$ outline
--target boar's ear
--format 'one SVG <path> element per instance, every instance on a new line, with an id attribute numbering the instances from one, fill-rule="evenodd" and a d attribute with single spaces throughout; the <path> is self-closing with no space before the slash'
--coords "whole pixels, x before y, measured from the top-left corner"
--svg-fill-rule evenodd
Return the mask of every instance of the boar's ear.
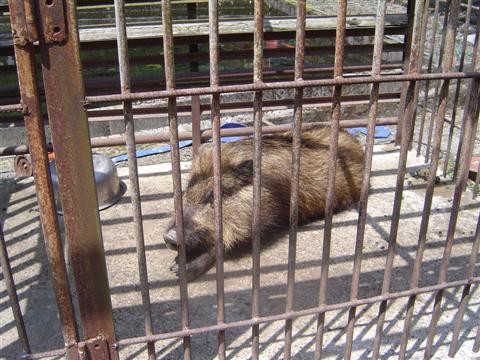
<path id="1" fill-rule="evenodd" d="M 233 170 L 234 173 L 236 178 L 241 181 L 242 185 L 246 185 L 251 183 L 252 182 L 253 174 L 253 160 L 249 159 L 241 163 L 237 166 L 235 166 Z"/>

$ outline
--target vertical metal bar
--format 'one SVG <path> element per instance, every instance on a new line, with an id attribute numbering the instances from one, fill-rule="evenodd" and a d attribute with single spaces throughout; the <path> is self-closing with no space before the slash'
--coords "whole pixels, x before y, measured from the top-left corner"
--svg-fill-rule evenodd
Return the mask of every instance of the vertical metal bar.
<path id="1" fill-rule="evenodd" d="M 254 169 L 253 186 L 253 211 L 252 234 L 252 318 L 260 317 L 260 262 L 261 226 L 260 222 L 261 206 L 261 154 L 262 148 L 261 144 L 262 134 L 262 120 L 263 116 L 262 109 L 262 103 L 263 91 L 257 91 L 254 95 L 254 152 L 253 165 Z M 253 67 L 254 73 L 253 82 L 263 82 L 263 32 L 264 4 L 264 0 L 255 0 L 254 5 L 254 19 L 255 23 L 254 34 L 254 62 Z M 259 359 L 259 325 L 257 324 L 252 327 L 252 359 Z"/>
<path id="2" fill-rule="evenodd" d="M 297 88 L 294 93 L 294 118 L 292 142 L 292 162 L 291 185 L 289 219 L 289 235 L 288 258 L 287 290 L 286 305 L 286 312 L 292 311 L 294 307 L 294 289 L 295 277 L 296 255 L 297 232 L 298 220 L 298 199 L 300 164 L 300 157 L 301 135 L 303 88 Z M 299 80 L 303 79 L 305 51 L 306 0 L 298 0 L 296 11 L 296 37 L 295 60 L 295 80 Z M 293 319 L 287 319 L 285 325 L 284 359 L 291 359 L 292 331 Z"/>
<path id="3" fill-rule="evenodd" d="M 475 178 L 475 184 L 473 190 L 473 194 L 472 196 L 474 200 L 476 198 L 478 194 L 478 190 L 480 183 L 480 161 L 477 167 L 477 172 Z M 470 163 L 471 165 L 471 160 Z M 478 113 L 478 110 L 477 111 Z M 478 115 L 477 116 L 478 118 Z"/>
<path id="4" fill-rule="evenodd" d="M 134 120 L 133 117 L 132 101 L 125 101 L 123 104 L 126 143 L 128 156 L 129 180 L 130 184 L 134 231 L 135 236 L 137 257 L 139 271 L 140 287 L 143 308 L 145 335 L 153 335 L 153 330 L 151 311 L 150 296 L 148 282 L 148 274 L 146 258 L 141 204 L 136 153 Z M 117 44 L 119 64 L 121 90 L 122 94 L 126 94 L 130 93 L 131 87 L 127 36 L 126 32 L 125 11 L 125 0 L 114 0 L 117 35 Z M 151 360 L 155 359 L 155 344 L 152 342 L 147 343 L 148 357 Z"/>
<path id="5" fill-rule="evenodd" d="M 421 152 L 425 122 L 428 103 L 428 96 L 430 85 L 430 81 L 426 79 L 424 89 L 424 96 L 423 101 L 421 106 L 422 108 L 421 118 L 419 130 L 417 149 L 417 156 L 420 156 Z M 430 36 L 432 40 L 431 42 L 431 46 L 427 69 L 427 74 L 432 72 L 435 46 L 435 42 L 437 31 L 438 23 L 439 5 L 440 1 L 436 0 L 434 10 L 432 30 Z M 434 98 L 434 103 L 436 101 Z"/>
<path id="6" fill-rule="evenodd" d="M 354 260 L 352 280 L 350 295 L 350 300 L 355 301 L 358 297 L 358 291 L 360 279 L 361 264 L 367 212 L 371 170 L 374 144 L 375 127 L 380 84 L 376 83 L 371 86 L 368 121 L 366 153 L 364 171 L 359 203 L 358 207 L 359 211 L 359 219 L 357 225 L 357 231 Z M 377 10 L 375 30 L 375 35 L 374 52 L 372 62 L 372 76 L 380 76 L 384 35 L 386 6 L 386 0 L 379 0 L 377 4 Z M 351 359 L 352 346 L 354 330 L 356 307 L 350 307 L 346 333 L 346 341 L 344 357 L 347 360 Z"/>
<path id="7" fill-rule="evenodd" d="M 402 129 L 401 144 L 398 171 L 391 224 L 386 264 L 382 287 L 382 294 L 387 294 L 390 290 L 391 279 L 393 264 L 396 248 L 396 244 L 401 208 L 404 178 L 405 177 L 409 143 L 409 136 L 411 129 L 415 112 L 416 105 L 415 101 L 416 81 L 410 81 L 406 98 L 406 104 L 404 116 L 404 125 Z M 409 68 L 409 73 L 418 73 L 420 65 L 420 48 L 422 17 L 426 0 L 416 0 L 416 10 L 412 38 Z M 377 321 L 376 333 L 373 346 L 373 359 L 378 359 L 380 350 L 381 339 L 383 331 L 383 326 L 385 319 L 387 305 L 387 301 L 382 301 L 379 308 L 379 313 Z"/>
<path id="8" fill-rule="evenodd" d="M 52 276 L 52 281 L 61 323 L 64 342 L 67 349 L 67 358 L 71 359 L 76 358 L 77 353 L 73 346 L 78 340 L 77 327 L 69 287 L 69 283 L 65 263 L 62 241 L 58 224 L 51 182 L 44 126 L 39 101 L 39 94 L 37 84 L 35 54 L 33 43 L 28 42 L 23 45 L 15 44 L 14 48 L 17 66 L 17 70 L 22 102 L 27 109 L 24 115 L 27 138 L 31 156 L 32 164 L 46 251 Z M 27 3 L 10 0 L 9 5 L 12 30 L 18 33 L 17 27 L 22 16 L 28 17 L 27 12 L 32 18 L 26 20 L 34 24 L 35 19 L 32 10 L 27 9 Z M 21 9 L 24 4 L 26 9 Z"/>
<path id="9" fill-rule="evenodd" d="M 26 353 L 30 355 L 31 351 L 20 306 L 12 273 L 8 255 L 7 248 L 3 233 L 2 226 L 0 222 L 0 263 L 5 284 L 14 317 L 17 330 L 22 349 Z"/>
<path id="10" fill-rule="evenodd" d="M 471 164 L 473 155 L 474 144 L 476 140 L 476 134 L 472 134 L 471 138 L 470 136 L 471 147 L 472 151 L 471 151 L 467 160 L 467 164 Z M 465 176 L 466 176 L 464 183 L 463 181 L 464 187 L 464 191 L 466 190 L 468 182 L 468 171 Z M 476 117 L 478 118 L 480 114 L 480 106 L 477 106 Z M 475 184 L 477 184 L 479 181 L 479 177 L 478 172 L 475 180 Z M 474 197 L 476 196 L 475 193 L 475 187 L 472 196 Z"/>
<path id="11" fill-rule="evenodd" d="M 189 2 L 186 4 L 187 8 L 187 18 L 190 19 L 197 19 L 197 3 L 193 2 Z M 198 72 L 199 70 L 199 65 L 198 61 L 194 61 L 190 62 L 190 71 L 193 72 Z M 197 43 L 193 43 L 189 45 L 189 51 L 190 53 L 194 53 L 198 52 L 199 48 Z"/>
<path id="12" fill-rule="evenodd" d="M 480 350 L 480 323 L 479 326 L 477 328 L 477 332 L 472 350 L 475 352 L 479 352 Z"/>
<path id="13" fill-rule="evenodd" d="M 470 165 L 468 160 L 473 149 L 473 142 L 467 140 L 461 150 L 459 173 L 459 177 L 456 182 L 454 192 L 444 252 L 440 268 L 438 280 L 439 284 L 446 282 L 449 261 L 454 239 L 456 225 L 460 208 L 460 204 L 463 190 L 467 177 Z M 480 81 L 477 79 L 472 79 L 469 89 L 469 94 L 464 114 L 465 132 L 465 136 L 467 139 L 476 134 L 478 119 L 477 115 L 478 100 L 480 93 Z M 440 316 L 441 306 L 444 290 L 441 290 L 436 293 L 433 311 L 426 344 L 424 356 L 425 359 L 430 358 L 437 324 Z M 458 0 L 453 0 L 451 4 L 451 18 L 448 25 L 446 47 L 446 55 L 451 52 L 451 58 L 453 55 L 456 26 L 458 18 L 458 14 L 459 4 Z M 441 91 L 446 94 L 440 98 L 440 102 L 438 122 L 443 123 L 446 106 L 446 99 L 448 92 L 448 80 L 445 80 Z M 474 52 L 478 55 L 474 57 L 475 62 L 472 67 L 475 71 L 480 71 L 480 62 L 478 61 L 479 41 L 477 36 L 474 48 Z M 444 65 L 444 71 L 450 71 L 451 63 L 450 58 L 446 57 Z"/>
<path id="14" fill-rule="evenodd" d="M 428 163 L 430 160 L 430 154 L 432 138 L 436 114 L 438 107 L 438 100 L 440 88 L 441 81 L 437 79 L 434 92 L 432 112 L 431 111 L 430 118 L 425 155 L 425 163 Z M 442 32 L 437 69 L 437 72 L 441 71 L 445 48 L 446 35 L 448 27 L 448 23 L 450 15 L 451 2 L 447 0 L 444 21 Z"/>
<path id="15" fill-rule="evenodd" d="M 412 37 L 413 27 L 415 12 L 415 0 L 408 0 L 407 5 L 407 30 L 404 39 L 405 48 L 403 55 L 403 73 L 409 73 L 410 52 Z M 397 126 L 395 137 L 395 144 L 398 146 L 401 140 L 401 135 L 403 123 L 405 107 L 408 84 L 404 83 L 402 87 L 399 105 L 398 117 L 398 121 Z"/>
<path id="16" fill-rule="evenodd" d="M 42 34 L 40 34 L 40 44 L 44 85 L 53 145 L 56 156 L 56 163 L 59 180 L 60 196 L 75 281 L 84 337 L 90 339 L 102 335 L 109 344 L 115 344 L 115 335 L 105 259 L 95 187 L 87 116 L 84 106 L 84 86 L 81 69 L 80 52 L 76 12 L 76 0 L 65 0 L 65 16 L 68 30 L 64 42 L 46 44 Z M 109 346 L 110 356 L 113 360 L 118 358 L 118 351 Z"/>
<path id="17" fill-rule="evenodd" d="M 419 56 L 420 56 L 418 60 L 419 62 L 418 68 L 419 72 L 423 72 L 423 67 L 424 53 L 425 43 L 427 32 L 429 12 L 429 2 L 426 2 L 423 11 L 422 23 L 421 28 L 421 32 Z M 417 114 L 417 106 L 414 112 L 410 135 L 409 136 L 409 150 L 413 150 L 413 142 L 414 132 L 416 124 Z M 418 104 L 418 99 L 420 86 L 416 86 L 414 96 L 414 103 Z M 408 90 L 408 86 L 406 82 L 403 87 Z"/>
<path id="18" fill-rule="evenodd" d="M 480 55 L 478 51 L 478 41 L 476 41 L 473 48 L 472 63 L 472 69 L 474 69 Z M 476 137 L 476 133 L 469 137 L 465 138 L 471 143 L 472 151 L 469 156 L 466 163 L 471 164 L 473 153 L 473 148 Z M 462 120 L 461 135 L 462 137 L 459 142 L 459 152 L 464 139 L 463 138 L 465 135 L 465 126 L 464 122 L 466 118 L 464 116 Z M 475 39 L 478 40 L 480 36 L 480 17 L 477 17 L 477 25 L 475 31 Z M 455 164 L 454 176 L 454 180 L 457 181 L 458 161 Z M 465 176 L 466 176 L 463 183 L 464 185 L 464 191 L 466 188 L 468 176 L 468 171 Z M 478 118 L 480 110 L 480 106 L 477 105 L 477 111 L 476 115 Z M 466 108 L 468 107 L 467 102 L 464 107 Z M 457 156 L 457 160 L 460 160 L 459 156 Z M 467 98 L 467 101 L 470 101 L 469 98 Z"/>
<path id="19" fill-rule="evenodd" d="M 446 150 L 443 169 L 443 176 L 446 177 L 448 169 L 448 162 L 449 162 L 454 130 L 455 126 L 455 122 L 457 113 L 457 109 L 461 86 L 461 79 L 457 79 L 457 81 L 454 99 L 452 110 L 452 114 L 448 136 L 447 148 Z M 459 67 L 458 71 L 461 72 L 463 71 L 467 44 L 467 40 L 469 33 L 469 27 L 471 15 L 472 7 L 472 0 L 468 0 L 467 9 L 463 30 L 463 34 L 461 54 Z"/>
<path id="20" fill-rule="evenodd" d="M 470 294 L 471 284 L 465 285 L 462 293 L 462 297 L 458 309 L 455 320 L 454 330 L 451 341 L 448 355 L 453 358 L 455 356 L 457 349 L 459 335 L 465 311 L 467 306 L 470 299 Z M 472 249 L 466 274 L 466 277 L 469 278 L 474 275 L 475 267 L 480 247 L 480 214 L 477 221 L 477 226 L 473 242 Z"/>
<path id="21" fill-rule="evenodd" d="M 444 119 L 447 104 L 449 80 L 443 80 L 440 90 L 440 96 L 438 101 L 439 107 L 437 112 L 434 139 L 430 169 L 430 175 L 427 184 L 421 223 L 415 261 L 412 272 L 410 287 L 415 289 L 418 285 L 424 251 L 426 243 L 433 196 L 436 180 L 436 175 L 439 161 Z M 451 71 L 453 65 L 455 37 L 456 32 L 454 28 L 458 19 L 458 1 L 454 0 L 451 3 L 449 19 L 446 34 L 445 49 L 442 60 L 444 73 Z M 413 316 L 416 294 L 409 297 L 407 305 L 407 311 L 404 324 L 404 330 L 402 334 L 402 340 L 399 357 L 404 360 L 407 345 L 410 335 L 410 328 Z"/>
<path id="22" fill-rule="evenodd" d="M 191 104 L 192 126 L 192 149 L 194 157 L 197 154 L 198 150 L 201 145 L 201 112 L 200 95 L 193 95 L 191 98 Z"/>
<path id="23" fill-rule="evenodd" d="M 331 239 L 333 211 L 336 171 L 338 141 L 339 123 L 341 115 L 341 98 L 342 86 L 337 85 L 333 87 L 332 106 L 332 112 L 331 131 L 329 147 L 328 170 L 328 178 L 326 191 L 325 210 L 325 219 L 320 281 L 319 298 L 319 306 L 326 304 Z M 347 0 L 340 0 L 338 3 L 335 53 L 334 78 L 341 78 L 343 75 L 344 53 L 345 44 L 346 22 Z M 322 355 L 324 327 L 325 312 L 319 314 L 318 319 L 316 337 L 315 359 L 320 359 Z"/>
<path id="24" fill-rule="evenodd" d="M 222 325 L 225 321 L 224 296 L 224 269 L 223 264 L 224 254 L 223 235 L 222 212 L 221 175 L 221 154 L 220 131 L 220 94 L 212 94 L 211 112 L 212 120 L 213 160 L 214 182 L 214 223 L 215 227 L 214 234 L 215 242 L 216 264 L 217 304 L 217 323 Z M 209 0 L 208 4 L 209 8 L 209 46 L 210 68 L 210 86 L 215 87 L 219 86 L 219 39 L 218 20 L 218 0 Z M 219 359 L 225 359 L 225 331 L 221 330 L 218 334 L 218 355 Z"/>
<path id="25" fill-rule="evenodd" d="M 171 156 L 175 214 L 177 240 L 178 244 L 179 272 L 180 299 L 181 301 L 181 315 L 182 329 L 188 329 L 189 325 L 188 290 L 186 271 L 186 252 L 184 239 L 183 209 L 181 176 L 178 131 L 178 122 L 176 102 L 176 97 L 168 97 L 168 113 L 170 132 L 170 144 L 172 149 Z M 164 30 L 163 40 L 164 46 L 164 57 L 166 86 L 167 90 L 175 89 L 175 78 L 174 49 L 172 25 L 171 0 L 164 0 L 162 3 L 162 19 Z M 191 350 L 190 337 L 186 336 L 183 339 L 184 359 L 191 359 Z"/>

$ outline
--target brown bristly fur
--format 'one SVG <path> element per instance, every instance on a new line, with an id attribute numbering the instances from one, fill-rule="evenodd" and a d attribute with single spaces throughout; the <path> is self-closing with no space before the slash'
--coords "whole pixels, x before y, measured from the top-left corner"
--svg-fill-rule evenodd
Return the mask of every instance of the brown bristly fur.
<path id="1" fill-rule="evenodd" d="M 253 211 L 252 203 L 253 195 L 253 138 L 248 138 L 237 142 L 221 144 L 222 196 L 223 226 L 223 242 L 227 253 L 240 245 L 251 242 L 251 235 Z M 280 134 L 266 135 L 262 137 L 261 197 L 261 239 L 268 238 L 271 233 L 289 227 L 289 213 L 292 157 L 292 131 Z M 207 252 L 213 255 L 209 260 L 212 264 L 215 245 L 213 235 L 213 166 L 212 149 L 210 145 L 203 145 L 192 163 L 191 177 L 184 195 L 184 203 L 185 241 L 187 254 Z M 330 127 L 316 127 L 302 131 L 298 208 L 299 223 L 303 224 L 321 218 L 324 214 L 328 169 Z M 344 131 L 339 132 L 334 201 L 334 210 L 338 211 L 347 208 L 358 201 L 363 174 L 364 160 L 363 148 L 357 140 Z M 173 220 L 166 231 L 174 229 Z"/>

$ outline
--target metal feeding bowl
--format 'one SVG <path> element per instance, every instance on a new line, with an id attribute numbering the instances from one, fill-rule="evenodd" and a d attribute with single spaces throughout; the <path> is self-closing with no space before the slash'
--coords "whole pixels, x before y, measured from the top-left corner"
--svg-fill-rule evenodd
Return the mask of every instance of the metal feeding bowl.
<path id="1" fill-rule="evenodd" d="M 119 179 L 115 165 L 111 159 L 102 154 L 94 153 L 92 155 L 96 188 L 97 192 L 98 208 L 100 210 L 106 209 L 118 202 L 125 192 L 127 186 Z M 63 214 L 60 201 L 59 194 L 58 176 L 57 176 L 55 160 L 49 163 L 56 206 L 58 214 Z"/>

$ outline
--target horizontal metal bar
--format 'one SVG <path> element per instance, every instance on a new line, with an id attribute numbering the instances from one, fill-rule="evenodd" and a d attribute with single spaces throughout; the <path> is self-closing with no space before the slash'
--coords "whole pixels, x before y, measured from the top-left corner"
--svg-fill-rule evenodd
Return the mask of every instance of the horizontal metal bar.
<path id="1" fill-rule="evenodd" d="M 85 105 L 106 102 L 117 102 L 129 100 L 143 100 L 161 98 L 165 98 L 175 96 L 183 96 L 202 95 L 226 93 L 247 92 L 265 90 L 298 88 L 327 86 L 382 83 L 408 81 L 446 79 L 473 78 L 480 78 L 480 72 L 450 72 L 446 73 L 417 74 L 395 75 L 367 76 L 346 77 L 331 79 L 302 80 L 266 83 L 254 83 L 239 85 L 233 85 L 210 87 L 183 89 L 177 89 L 147 92 L 139 92 L 128 94 L 119 94 L 95 96 L 89 96 L 85 97 Z"/>
<path id="2" fill-rule="evenodd" d="M 312 315 L 358 306 L 377 303 L 383 301 L 387 301 L 409 296 L 414 295 L 422 294 L 430 292 L 472 284 L 480 283 L 480 277 L 473 277 L 471 278 L 439 284 L 387 294 L 335 304 L 325 305 L 304 310 L 292 311 L 290 312 L 244 320 L 202 327 L 186 329 L 167 333 L 117 340 L 116 346 L 123 346 L 168 339 L 201 334 L 207 332 L 213 332 L 240 327 L 249 327 L 258 324 L 295 318 Z"/>
<path id="3" fill-rule="evenodd" d="M 113 146 L 125 145 L 125 139 L 122 134 L 117 136 L 113 136 L 101 138 L 91 138 L 91 144 L 92 148 L 106 147 Z M 135 135 L 135 140 L 136 144 L 143 144 L 165 142 L 169 142 L 169 133 L 163 133 L 140 135 Z M 253 127 L 221 129 L 220 136 L 246 136 L 254 133 Z M 29 151 L 28 146 L 24 145 L 7 147 L 0 147 L 0 156 L 16 155 L 27 154 Z M 262 126 L 262 134 L 269 134 L 291 130 L 291 123 L 282 125 Z M 367 119 L 359 119 L 355 120 L 346 120 L 340 121 L 340 128 L 347 128 L 363 126 L 367 126 Z M 395 125 L 397 122 L 397 117 L 378 118 L 376 125 Z M 179 132 L 179 140 L 192 140 L 192 132 Z M 204 130 L 201 134 L 201 140 L 209 140 L 212 136 L 212 130 Z M 305 129 L 320 124 L 330 126 L 328 122 L 317 123 L 303 123 L 302 127 Z M 52 152 L 52 146 L 48 143 L 47 149 Z"/>
<path id="4" fill-rule="evenodd" d="M 118 92 L 120 89 L 117 76 L 99 78 L 85 79 L 86 96 L 103 95 Z M 138 92 L 151 91 L 165 87 L 165 78 L 162 76 L 143 76 L 132 77 L 131 89 Z M 197 73 L 187 72 L 187 73 L 178 74 L 176 88 L 198 87 L 209 85 L 210 78 L 208 73 L 202 72 Z M 253 75 L 252 71 L 223 71 L 219 74 L 222 85 L 237 84 L 249 84 Z M 293 69 L 286 67 L 272 67 L 263 71 L 265 81 L 274 81 L 289 80 L 293 75 Z M 20 101 L 18 86 L 4 86 L 0 88 L 0 104 L 5 104 L 9 105 Z M 324 65 L 306 67 L 304 74 L 304 79 L 310 78 L 324 77 L 333 74 L 333 67 Z M 364 65 L 353 65 L 344 68 L 346 73 L 367 72 L 366 76 L 370 70 L 370 66 Z M 382 65 L 382 70 L 398 70 L 402 69 L 402 63 L 391 63 Z M 39 84 L 40 95 L 43 96 L 43 86 L 41 81 Z M 2 74 L 0 66 L 0 76 Z"/>
<path id="5" fill-rule="evenodd" d="M 89 122 L 104 121 L 124 121 L 123 109 L 97 108 L 88 111 Z M 168 111 L 167 106 L 150 106 L 146 107 L 134 107 L 133 112 L 136 121 L 146 119 L 153 115 L 157 118 L 165 118 Z M 219 104 L 223 114 L 230 112 L 252 112 L 252 101 L 237 101 L 235 102 L 226 102 Z M 290 108 L 294 103 L 293 99 L 277 99 L 263 101 L 263 109 L 266 111 Z M 362 94 L 360 95 L 345 95 L 341 97 L 343 106 L 356 106 L 369 103 L 369 94 Z M 331 105 L 331 97 L 309 97 L 304 99 L 303 104 L 304 108 L 309 107 L 323 107 Z M 23 127 L 24 123 L 23 116 L 10 116 L 5 118 L 0 117 L 0 127 Z M 379 95 L 380 102 L 396 102 L 400 97 L 400 93 L 396 92 L 388 92 Z M 189 105 L 177 105 L 177 114 L 191 115 L 193 108 Z M 200 106 L 200 112 L 205 115 L 211 113 L 211 107 L 207 103 Z M 48 125 L 48 118 L 45 114 L 44 119 L 44 124 Z M 147 115 L 142 118 L 140 115 Z"/>
<path id="6" fill-rule="evenodd" d="M 19 112 L 23 111 L 24 108 L 22 104 L 14 104 L 10 105 L 4 105 L 0 106 L 0 113 Z"/>
<path id="7" fill-rule="evenodd" d="M 117 49 L 116 39 L 107 41 L 81 42 L 82 51 L 94 51 L 100 49 Z M 221 43 L 226 42 L 240 42 L 253 40 L 253 32 L 251 33 L 220 34 L 219 39 Z M 160 36 L 156 38 L 143 38 L 129 39 L 128 42 L 131 47 L 154 46 L 162 46 L 162 40 Z M 204 35 L 193 35 L 188 37 L 176 37 L 175 40 L 176 45 L 188 45 L 192 43 L 208 43 L 208 36 Z M 272 40 L 295 39 L 295 31 L 276 32 L 272 31 L 265 31 L 264 36 L 265 40 Z M 330 38 L 335 37 L 335 29 L 325 29 L 319 30 L 316 29 L 312 30 L 307 30 L 305 38 Z M 346 34 L 347 37 L 365 36 L 373 36 L 375 31 L 374 27 L 366 27 L 364 28 L 355 28 L 347 29 Z M 384 30 L 386 35 L 405 35 L 407 26 L 401 25 L 397 26 L 388 27 Z M 0 56 L 9 56 L 13 55 L 13 46 L 10 44 L 0 44 Z"/>
<path id="8" fill-rule="evenodd" d="M 413 295 L 417 295 L 445 289 L 453 288 L 480 283 L 480 277 L 472 277 L 466 279 L 412 289 L 351 301 L 329 305 L 325 305 L 313 308 L 274 315 L 261 317 L 209 326 L 186 329 L 172 332 L 131 338 L 118 340 L 113 346 L 117 348 L 121 346 L 125 346 L 157 341 L 174 338 L 181 338 L 187 336 L 197 335 L 208 332 L 215 332 L 240 327 L 250 327 L 254 325 L 270 322 L 296 318 L 348 308 L 377 303 L 383 301 L 393 300 Z M 65 354 L 65 349 L 58 349 L 51 351 L 24 355 L 19 358 L 24 359 L 38 359 L 56 356 L 61 356 Z M 2 354 L 7 359 L 14 356 L 6 356 Z"/>

